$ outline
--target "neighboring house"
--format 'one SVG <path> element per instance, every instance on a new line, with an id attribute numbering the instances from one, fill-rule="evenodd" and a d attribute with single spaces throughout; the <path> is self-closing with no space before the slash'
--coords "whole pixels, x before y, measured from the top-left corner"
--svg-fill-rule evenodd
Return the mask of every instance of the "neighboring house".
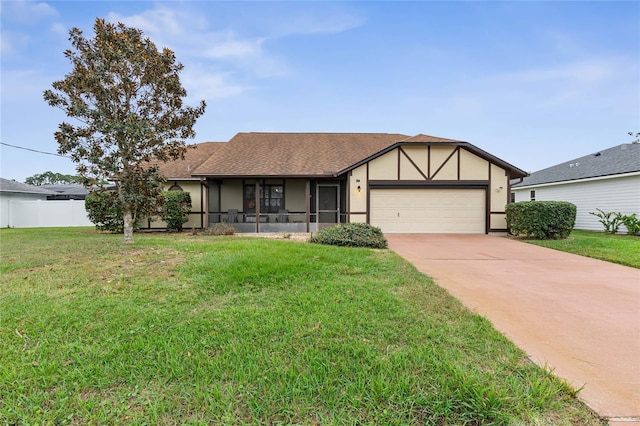
<path id="1" fill-rule="evenodd" d="M 22 183 L 11 180 L 0 178 L 0 227 L 6 227 L 11 225 L 10 217 L 12 210 L 10 207 L 13 201 L 25 201 L 46 200 L 48 196 L 54 195 L 54 192 L 43 188 Z"/>
<path id="2" fill-rule="evenodd" d="M 58 193 L 39 186 L 35 186 L 0 178 L 0 226 L 20 228 L 43 227 L 92 226 L 84 206 L 84 201 L 68 197 L 62 199 L 65 201 L 59 201 Z"/>
<path id="3" fill-rule="evenodd" d="M 571 202 L 577 206 L 576 229 L 595 230 L 603 230 L 602 224 L 598 222 L 598 218 L 590 214 L 598 209 L 608 212 L 619 212 L 623 214 L 640 214 L 640 144 L 623 144 L 559 164 L 533 173 L 519 182 L 512 182 L 512 201 L 550 200 Z"/>
<path id="4" fill-rule="evenodd" d="M 467 142 L 424 135 L 348 133 L 239 133 L 228 142 L 200 144 L 182 160 L 159 165 L 162 173 L 169 179 L 168 188 L 189 190 L 195 207 L 190 224 L 205 228 L 217 222 L 231 222 L 240 232 L 314 232 L 324 227 L 347 222 L 367 222 L 389 233 L 480 233 L 506 231 L 505 209 L 510 193 L 509 180 L 527 176 L 525 172 Z"/>
<path id="5" fill-rule="evenodd" d="M 41 185 L 40 187 L 54 192 L 55 194 L 48 197 L 49 200 L 84 200 L 88 193 L 87 189 L 83 185 L 79 184 L 49 184 L 45 185 Z"/>

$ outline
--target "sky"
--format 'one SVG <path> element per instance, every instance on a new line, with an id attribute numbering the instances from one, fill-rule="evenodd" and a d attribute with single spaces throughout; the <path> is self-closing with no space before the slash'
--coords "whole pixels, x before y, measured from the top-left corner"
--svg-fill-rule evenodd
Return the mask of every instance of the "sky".
<path id="1" fill-rule="evenodd" d="M 44 102 L 41 93 L 72 70 L 62 52 L 70 47 L 68 30 L 78 26 L 90 38 L 96 17 L 138 28 L 158 46 L 171 48 L 184 66 L 180 79 L 187 91 L 186 103 L 195 107 L 202 98 L 207 102 L 206 113 L 196 122 L 196 138 L 187 142 L 227 141 L 239 132 L 377 132 L 413 135 L 420 133 L 466 141 L 529 173 L 633 140 L 628 132 L 640 132 L 640 1 L 472 1 L 354 2 L 74 1 L 0 1 L 1 46 L 0 91 L 0 177 L 19 181 L 45 171 L 75 175 L 75 165 L 70 159 L 28 150 L 57 153 L 57 144 L 53 135 L 61 121 L 73 121 Z"/>

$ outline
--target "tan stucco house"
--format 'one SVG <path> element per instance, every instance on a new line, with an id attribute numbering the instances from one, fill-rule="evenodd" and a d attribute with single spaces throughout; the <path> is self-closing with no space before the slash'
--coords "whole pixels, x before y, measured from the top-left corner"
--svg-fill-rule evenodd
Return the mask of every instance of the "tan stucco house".
<path id="1" fill-rule="evenodd" d="M 240 232 L 313 232 L 336 223 L 365 222 L 379 227 L 386 233 L 478 233 L 501 232 L 506 230 L 505 207 L 509 200 L 510 180 L 526 177 L 527 173 L 467 142 L 419 134 L 412 137 L 400 134 L 371 133 L 239 133 L 226 143 L 212 142 L 198 144 L 187 153 L 184 160 L 163 164 L 160 171 L 168 178 L 167 189 L 182 189 L 191 193 L 193 206 L 192 218 L 184 227 L 205 228 L 217 222 L 231 222 Z M 161 222 L 148 222 L 148 227 L 163 227 Z"/>

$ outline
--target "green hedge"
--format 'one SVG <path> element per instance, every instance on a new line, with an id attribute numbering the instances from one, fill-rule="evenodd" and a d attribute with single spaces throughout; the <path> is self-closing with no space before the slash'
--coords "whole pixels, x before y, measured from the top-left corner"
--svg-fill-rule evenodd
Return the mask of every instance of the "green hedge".
<path id="1" fill-rule="evenodd" d="M 507 225 L 510 233 L 517 236 L 523 236 L 538 239 L 562 239 L 567 237 L 570 233 L 575 225 L 576 213 L 576 206 L 572 203 L 561 201 L 527 201 L 508 204 L 506 208 L 506 213 Z"/>
<path id="2" fill-rule="evenodd" d="M 98 230 L 107 231 L 118 233 L 123 232 L 124 221 L 123 220 L 123 212 L 117 191 L 111 190 L 105 190 L 89 193 L 85 199 L 85 208 L 88 214 L 89 220 L 95 224 Z"/>
<path id="3" fill-rule="evenodd" d="M 348 223 L 326 228 L 313 235 L 309 241 L 313 243 L 340 246 L 358 247 L 379 248 L 387 248 L 387 241 L 380 229 L 364 223 Z"/>
<path id="4" fill-rule="evenodd" d="M 168 191 L 164 193 L 164 204 L 160 215 L 162 220 L 166 222 L 167 231 L 182 231 L 182 225 L 188 221 L 192 206 L 191 198 L 189 192 L 179 191 Z"/>

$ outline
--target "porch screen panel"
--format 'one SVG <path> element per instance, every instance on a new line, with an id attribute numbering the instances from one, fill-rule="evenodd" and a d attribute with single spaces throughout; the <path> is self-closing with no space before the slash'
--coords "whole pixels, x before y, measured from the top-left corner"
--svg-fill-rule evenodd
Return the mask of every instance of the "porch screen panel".
<path id="1" fill-rule="evenodd" d="M 261 212 L 266 213 L 277 213 L 284 208 L 284 193 L 282 185 L 266 185 L 261 187 L 260 206 Z"/>
<path id="2" fill-rule="evenodd" d="M 338 186 L 318 186 L 318 207 L 319 223 L 338 223 Z"/>
<path id="3" fill-rule="evenodd" d="M 284 189 L 283 185 L 260 185 L 260 214 L 273 213 L 277 213 L 284 208 Z M 249 213 L 255 213 L 256 209 L 255 202 L 255 185 L 245 185 L 244 192 L 244 203 L 245 211 Z"/>
<path id="4" fill-rule="evenodd" d="M 255 185 L 249 184 L 251 185 L 245 185 L 244 187 L 243 208 L 245 212 L 251 213 L 255 213 L 256 209 L 255 202 Z"/>

